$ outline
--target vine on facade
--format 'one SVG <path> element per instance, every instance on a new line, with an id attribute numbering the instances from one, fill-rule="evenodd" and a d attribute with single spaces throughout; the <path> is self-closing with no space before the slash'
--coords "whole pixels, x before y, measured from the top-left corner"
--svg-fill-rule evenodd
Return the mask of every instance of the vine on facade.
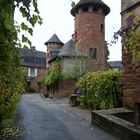
<path id="1" fill-rule="evenodd" d="M 123 37 L 123 41 L 122 41 L 124 46 L 124 50 L 126 54 L 130 54 L 134 60 L 140 58 L 140 17 L 138 16 L 136 16 L 132 13 L 127 12 L 126 15 L 127 19 L 126 17 L 126 27 L 123 27 L 118 31 L 114 33 L 114 41 L 111 43 L 116 43 L 116 41 L 118 41 L 119 36 Z"/>

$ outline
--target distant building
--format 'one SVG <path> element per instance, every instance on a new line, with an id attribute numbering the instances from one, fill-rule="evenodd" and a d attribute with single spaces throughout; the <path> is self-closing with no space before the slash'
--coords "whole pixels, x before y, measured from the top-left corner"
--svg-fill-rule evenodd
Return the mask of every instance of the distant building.
<path id="1" fill-rule="evenodd" d="M 59 53 L 61 48 L 63 47 L 64 43 L 60 40 L 56 34 L 53 34 L 51 38 L 46 42 L 45 43 L 46 47 L 47 45 L 46 61 L 46 70 L 50 70 L 52 67 L 51 63 L 48 61 L 50 61 L 59 55 L 57 54 Z"/>
<path id="2" fill-rule="evenodd" d="M 123 64 L 122 66 L 121 61 L 108 61 L 109 67 L 114 70 L 122 71 L 123 69 Z"/>
<path id="3" fill-rule="evenodd" d="M 31 92 L 35 91 L 33 92 L 41 92 L 41 90 L 44 90 L 43 87 L 42 83 L 41 85 L 42 78 L 43 78 L 46 71 L 46 54 L 45 52 L 37 51 L 35 47 L 36 46 L 32 46 L 30 49 L 20 48 L 21 65 L 25 71 L 27 75 L 27 91 Z"/>

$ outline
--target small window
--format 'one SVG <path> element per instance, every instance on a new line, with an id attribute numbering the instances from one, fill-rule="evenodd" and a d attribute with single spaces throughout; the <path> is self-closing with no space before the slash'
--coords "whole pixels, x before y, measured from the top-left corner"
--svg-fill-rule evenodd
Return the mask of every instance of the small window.
<path id="1" fill-rule="evenodd" d="M 81 10 L 83 10 L 83 12 L 88 12 L 88 7 L 85 7 Z"/>
<path id="2" fill-rule="evenodd" d="M 57 51 L 51 51 L 51 58 L 53 58 L 57 56 L 59 52 Z"/>
<path id="3" fill-rule="evenodd" d="M 97 49 L 95 48 L 90 48 L 89 53 L 89 57 L 92 59 L 96 59 L 97 55 Z"/>
<path id="4" fill-rule="evenodd" d="M 37 69 L 35 68 L 29 68 L 28 71 L 28 76 L 31 77 L 36 77 L 37 75 Z"/>
<path id="5" fill-rule="evenodd" d="M 101 24 L 101 32 L 104 33 L 104 26 L 105 25 Z"/>
<path id="6" fill-rule="evenodd" d="M 93 11 L 98 11 L 98 8 L 97 7 L 93 7 Z"/>

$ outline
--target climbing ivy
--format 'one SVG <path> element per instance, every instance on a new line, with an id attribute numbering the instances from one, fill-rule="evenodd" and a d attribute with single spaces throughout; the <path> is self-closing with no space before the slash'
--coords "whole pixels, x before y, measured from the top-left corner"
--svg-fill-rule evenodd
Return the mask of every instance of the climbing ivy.
<path id="1" fill-rule="evenodd" d="M 20 38 L 19 40 L 18 33 L 22 31 L 20 30 L 24 30 L 27 32 L 32 35 L 33 29 L 36 23 L 42 24 L 42 20 L 40 16 L 39 17 L 39 12 L 37 4 L 37 0 L 0 0 L 0 122 L 1 124 L 2 120 L 8 118 L 13 110 L 15 109 L 16 104 L 20 97 L 20 93 L 22 93 L 24 88 L 24 74 L 20 67 L 19 48 L 21 45 Z M 18 8 L 22 15 L 22 17 L 28 22 L 22 22 L 19 26 L 15 20 L 14 21 L 14 16 L 15 8 Z M 28 37 L 23 34 L 22 35 L 22 42 L 31 45 L 31 43 L 28 39 Z"/>
<path id="2" fill-rule="evenodd" d="M 62 75 L 61 71 L 60 62 L 58 61 L 56 61 L 53 68 L 49 71 L 47 72 L 43 80 L 43 83 L 47 86 L 49 86 L 53 84 L 59 80 L 62 80 Z"/>
<path id="3" fill-rule="evenodd" d="M 126 17 L 126 27 L 120 27 L 122 28 L 118 31 L 114 33 L 114 39 L 113 43 L 116 43 L 117 39 L 118 41 L 119 36 L 122 36 L 123 38 L 123 42 L 124 48 L 123 48 L 125 53 L 131 55 L 133 59 L 134 60 L 140 58 L 140 49 L 139 51 L 140 43 L 140 17 L 135 15 L 133 12 L 127 12 L 123 15 Z"/>

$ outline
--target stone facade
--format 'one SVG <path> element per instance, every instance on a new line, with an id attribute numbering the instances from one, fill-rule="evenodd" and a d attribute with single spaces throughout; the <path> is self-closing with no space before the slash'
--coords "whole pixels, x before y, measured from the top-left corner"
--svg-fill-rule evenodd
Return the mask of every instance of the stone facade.
<path id="1" fill-rule="evenodd" d="M 42 84 L 42 80 L 44 77 L 46 70 L 46 68 L 37 68 L 37 76 L 35 77 L 30 78 L 32 77 L 28 77 L 27 84 L 27 91 L 31 92 L 29 91 L 33 92 L 44 93 L 46 92 L 46 87 Z M 28 68 L 25 69 L 28 71 Z"/>
<path id="2" fill-rule="evenodd" d="M 47 47 L 47 55 L 46 60 L 47 70 L 51 70 L 55 62 L 57 57 L 61 57 L 61 68 L 62 72 L 64 72 L 68 71 L 73 67 L 77 66 L 81 69 L 79 69 L 79 73 L 85 69 L 89 69 L 90 71 L 103 70 L 107 69 L 108 66 L 107 63 L 108 52 L 107 47 L 105 40 L 105 16 L 110 13 L 110 8 L 103 2 L 100 0 L 81 0 L 71 9 L 71 13 L 75 18 L 75 30 L 71 40 L 70 40 L 64 45 L 59 39 L 55 33 L 45 44 Z M 64 81 L 59 81 L 58 83 L 53 85 L 50 87 L 48 87 L 48 92 L 53 95 L 56 96 L 64 96 L 69 94 L 74 87 L 74 84 L 70 83 L 73 81 L 69 81 L 62 82 Z M 80 62 L 85 58 L 84 62 Z M 88 61 L 87 63 L 87 59 L 88 57 Z M 86 66 L 88 63 L 88 67 Z M 77 64 L 78 61 L 78 66 Z M 81 66 L 82 63 L 82 68 Z"/>
<path id="3" fill-rule="evenodd" d="M 54 35 L 46 42 L 45 43 L 46 47 L 47 45 L 46 61 L 46 71 L 50 70 L 52 67 L 52 63 L 48 62 L 55 58 L 58 54 L 60 50 L 64 44 L 58 37 L 56 34 L 52 34 Z"/>
<path id="4" fill-rule="evenodd" d="M 59 81 L 51 86 L 47 88 L 47 90 L 45 94 L 46 97 L 53 97 L 51 98 L 55 97 L 59 97 L 58 98 L 62 97 L 66 97 L 70 96 L 71 93 L 73 93 L 75 85 L 75 81 L 71 80 L 67 80 L 63 81 Z"/>
<path id="5" fill-rule="evenodd" d="M 79 50 L 80 48 L 81 53 L 86 55 L 89 56 L 92 61 L 91 65 L 92 67 L 93 65 L 92 70 L 103 70 L 107 68 L 107 46 L 105 40 L 105 17 L 109 12 L 109 8 L 107 5 L 103 4 L 101 4 L 105 6 L 106 7 L 102 7 L 100 4 L 101 1 L 99 1 L 99 6 L 98 3 L 94 3 L 94 1 L 87 0 L 87 3 L 86 3 L 82 0 L 77 4 L 77 8 L 73 9 L 78 12 L 75 13 L 75 32 L 73 36 L 74 40 L 74 42 L 78 48 Z M 108 9 L 107 13 L 103 12 Z M 72 15 L 73 14 L 72 12 L 74 11 L 71 11 Z M 94 55 L 94 56 L 91 55 L 95 54 Z"/>
<path id="6" fill-rule="evenodd" d="M 136 59 L 134 60 L 132 55 L 126 52 L 125 48 L 125 44 L 123 39 L 122 42 L 122 63 L 124 67 L 123 79 L 124 95 L 123 99 L 124 105 L 130 108 L 135 108 L 133 107 L 137 104 L 140 104 L 140 63 L 139 59 Z M 140 17 L 140 1 L 138 0 L 132 0 L 134 1 L 126 0 L 122 0 L 122 27 L 123 29 L 127 29 L 128 27 L 134 23 L 134 19 L 130 21 L 130 19 L 127 13 L 131 13 L 133 16 Z M 123 37 L 124 40 L 125 36 L 125 34 Z"/>
<path id="7" fill-rule="evenodd" d="M 42 81 L 44 76 L 46 72 L 46 53 L 38 51 L 35 48 L 35 46 L 31 46 L 31 48 L 29 49 L 21 48 L 19 54 L 20 52 L 21 62 L 21 66 L 24 70 L 27 76 L 26 82 L 27 84 L 26 91 L 29 92 L 40 92 L 45 93 L 46 91 L 45 86 L 43 86 Z"/>

